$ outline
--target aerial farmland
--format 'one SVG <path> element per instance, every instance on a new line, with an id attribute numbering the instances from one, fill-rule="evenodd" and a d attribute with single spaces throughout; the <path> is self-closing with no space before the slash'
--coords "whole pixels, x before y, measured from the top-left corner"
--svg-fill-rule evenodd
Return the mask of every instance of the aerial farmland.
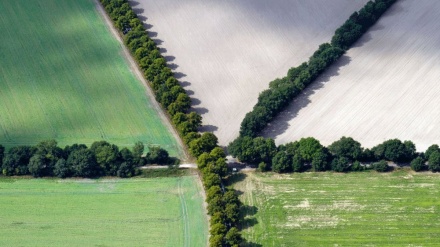
<path id="1" fill-rule="evenodd" d="M 220 145 L 226 145 L 238 136 L 241 122 L 246 113 L 252 109 L 260 92 L 268 87 L 269 82 L 277 77 L 285 76 L 289 67 L 296 66 L 308 59 L 321 43 L 329 41 L 335 29 L 339 26 L 356 10 L 362 7 L 368 1 L 353 1 L 347 0 L 327 1 L 323 0 L 311 1 L 306 0 L 296 1 L 271 1 L 257 0 L 232 1 L 198 0 L 184 1 L 168 0 L 162 1 L 138 0 L 129 2 L 139 15 L 144 16 L 150 34 L 159 44 L 165 57 L 169 62 L 193 100 L 193 109 L 202 115 L 204 126 L 201 131 L 212 131 L 218 136 Z"/>
<path id="2" fill-rule="evenodd" d="M 280 144 L 300 139 L 302 137 L 312 136 L 320 140 L 323 145 L 328 145 L 342 136 L 350 136 L 359 141 L 364 147 L 371 147 L 391 138 L 398 138 L 402 140 L 412 140 L 420 151 L 424 151 L 432 144 L 440 142 L 440 119 L 437 107 L 440 103 L 439 93 L 440 63 L 440 21 L 439 17 L 440 5 L 438 1 L 422 0 L 424 1 L 398 1 L 379 21 L 374 27 L 370 30 L 333 66 L 316 81 L 282 113 L 278 116 L 264 132 L 265 136 L 272 137 Z"/>
<path id="3" fill-rule="evenodd" d="M 105 23 L 103 13 L 98 12 L 97 2 L 89 0 L 79 1 L 0 1 L 1 14 L 0 19 L 1 45 L 0 79 L 2 106 L 0 110 L 0 143 L 5 146 L 28 145 L 47 139 L 56 139 L 61 146 L 76 143 L 90 144 L 95 141 L 104 140 L 123 146 L 132 146 L 136 141 L 141 141 L 148 145 L 159 145 L 168 150 L 172 155 L 183 156 L 182 148 L 171 127 L 152 96 L 147 96 L 147 88 L 136 75 L 122 47 Z"/>
<path id="4" fill-rule="evenodd" d="M 440 138 L 439 87 L 440 39 L 440 3 L 432 0 L 146 0 L 0 0 L 0 99 L 0 236 L 0 246 L 203 246 L 216 247 L 253 246 L 435 246 L 439 244 Z"/>

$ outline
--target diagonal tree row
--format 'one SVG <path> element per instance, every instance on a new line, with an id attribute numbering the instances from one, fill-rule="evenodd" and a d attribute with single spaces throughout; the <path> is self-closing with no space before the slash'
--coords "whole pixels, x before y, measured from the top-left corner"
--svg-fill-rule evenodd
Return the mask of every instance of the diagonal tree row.
<path id="1" fill-rule="evenodd" d="M 124 36 L 124 43 L 129 48 L 149 83 L 155 94 L 156 99 L 168 113 L 175 127 L 188 147 L 190 153 L 197 159 L 197 163 L 202 176 L 202 180 L 207 194 L 208 212 L 210 216 L 210 246 L 237 246 L 243 241 L 237 227 L 241 204 L 235 191 L 231 188 L 227 188 L 222 184 L 227 174 L 226 156 L 223 150 L 218 145 L 217 137 L 211 133 L 198 134 L 197 130 L 201 126 L 202 117 L 196 113 L 190 111 L 191 100 L 185 91 L 178 82 L 173 73 L 166 63 L 154 41 L 148 35 L 142 23 L 133 11 L 126 0 L 100 0 L 103 6 L 115 25 Z"/>

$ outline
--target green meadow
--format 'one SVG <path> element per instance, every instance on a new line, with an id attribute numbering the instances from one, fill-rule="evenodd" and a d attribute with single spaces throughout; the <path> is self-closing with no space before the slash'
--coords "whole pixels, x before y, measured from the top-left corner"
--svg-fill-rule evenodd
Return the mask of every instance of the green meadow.
<path id="1" fill-rule="evenodd" d="M 101 179 L 97 180 L 83 179 L 52 179 L 0 178 L 0 246 L 155 246 L 171 247 L 180 246 L 205 246 L 207 242 L 208 224 L 203 206 L 203 193 L 195 175 L 182 177 L 164 178 Z"/>
<path id="2" fill-rule="evenodd" d="M 248 173 L 243 180 L 235 184 L 236 189 L 245 192 L 240 196 L 245 205 L 246 218 L 242 226 L 244 230 L 243 234 L 248 241 L 264 246 L 401 246 L 438 246 L 440 235 L 440 175 L 429 173 L 416 173 L 406 170 L 387 173 L 365 172 L 344 174 L 334 173 L 304 173 L 284 175 L 274 174 Z"/>
<path id="3" fill-rule="evenodd" d="M 0 32 L 2 36 L 0 40 L 0 97 L 2 101 L 0 108 L 0 144 L 8 147 L 17 145 L 34 144 L 47 139 L 56 139 L 61 146 L 74 143 L 90 144 L 95 141 L 106 140 L 121 146 L 130 146 L 137 141 L 141 141 L 148 145 L 159 145 L 169 151 L 171 155 L 181 156 L 184 152 L 151 103 L 153 99 L 147 98 L 145 86 L 133 74 L 128 62 L 124 56 L 122 47 L 112 35 L 103 18 L 99 13 L 93 0 L 40 0 L 36 1 L 18 0 L 0 0 Z"/>

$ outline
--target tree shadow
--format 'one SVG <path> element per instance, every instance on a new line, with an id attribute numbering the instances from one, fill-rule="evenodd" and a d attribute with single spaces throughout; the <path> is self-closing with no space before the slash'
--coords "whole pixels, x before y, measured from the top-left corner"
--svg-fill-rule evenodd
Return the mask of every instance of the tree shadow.
<path id="1" fill-rule="evenodd" d="M 162 40 L 158 39 L 151 39 L 156 45 L 157 46 L 161 45 L 163 42 Z"/>
<path id="2" fill-rule="evenodd" d="M 128 0 L 128 3 L 133 7 L 138 6 L 140 3 L 138 1 Z"/>
<path id="3" fill-rule="evenodd" d="M 185 90 L 187 94 L 187 95 L 192 96 L 190 95 L 194 95 L 194 91 L 190 90 Z"/>
<path id="4" fill-rule="evenodd" d="M 191 106 L 194 106 L 202 104 L 201 103 L 201 101 L 199 99 L 193 98 L 191 100 Z"/>
<path id="5" fill-rule="evenodd" d="M 183 87 L 187 87 L 191 85 L 191 83 L 187 81 L 184 81 L 180 82 L 180 85 Z M 177 78 L 175 79 L 179 79 L 176 77 L 176 73 L 174 73 L 174 76 Z M 184 76 L 181 77 L 187 76 L 184 74 L 183 74 Z"/>
<path id="6" fill-rule="evenodd" d="M 254 217 L 246 217 L 248 218 L 244 218 L 239 227 L 241 229 L 239 230 L 244 230 L 252 227 L 256 225 L 257 223 L 258 225 L 258 220 Z"/>
<path id="7" fill-rule="evenodd" d="M 171 62 L 175 60 L 175 57 L 174 56 L 166 55 L 168 56 L 163 56 L 163 57 L 166 61 L 167 62 Z"/>
<path id="8" fill-rule="evenodd" d="M 368 30 L 365 34 L 363 34 L 361 38 L 354 44 L 353 44 L 351 48 L 356 48 L 361 47 L 365 44 L 372 40 L 372 37 L 371 32 L 382 30 L 385 28 L 383 25 L 376 23 L 378 24 L 376 24 L 370 28 Z"/>
<path id="9" fill-rule="evenodd" d="M 311 103 L 310 97 L 323 87 L 331 78 L 339 75 L 339 70 L 350 63 L 351 58 L 344 54 L 335 64 L 328 69 L 322 74 L 313 82 L 282 111 L 278 114 L 276 118 L 272 120 L 270 124 L 262 131 L 262 136 L 267 137 L 275 138 L 279 135 L 283 134 L 290 126 L 289 121 L 296 117 L 300 111 Z"/>
<path id="10" fill-rule="evenodd" d="M 179 66 L 177 64 L 173 63 L 167 63 L 167 67 L 168 67 L 173 70 L 177 69 Z"/>
<path id="11" fill-rule="evenodd" d="M 258 208 L 254 206 L 247 205 L 243 205 L 241 209 L 243 214 L 243 216 L 253 216 L 258 212 Z"/>
<path id="12" fill-rule="evenodd" d="M 218 130 L 218 127 L 213 125 L 203 125 L 199 127 L 199 131 L 202 132 L 213 132 Z"/>
<path id="13" fill-rule="evenodd" d="M 392 16 L 399 14 L 403 12 L 405 12 L 405 10 L 401 5 L 403 1 L 408 1 L 406 0 L 400 0 L 391 6 L 384 14 L 381 18 L 385 17 Z"/>
<path id="14" fill-rule="evenodd" d="M 157 37 L 158 33 L 153 31 L 149 31 L 147 32 L 149 37 L 152 38 L 153 38 Z"/>
<path id="15" fill-rule="evenodd" d="M 226 182 L 224 183 L 228 186 L 232 185 L 234 184 L 245 180 L 247 176 L 247 174 L 243 173 L 234 173 L 228 177 Z M 228 167 L 231 168 L 229 165 L 228 163 Z"/>
<path id="16" fill-rule="evenodd" d="M 177 79 L 183 79 L 181 78 L 186 77 L 186 74 L 185 74 L 181 72 L 174 72 L 174 77 Z M 181 83 L 182 87 L 184 86 L 182 85 L 184 82 Z"/>
<path id="17" fill-rule="evenodd" d="M 200 107 L 192 107 L 193 110 L 198 114 L 202 115 L 208 113 L 209 111 L 208 109 Z"/>
<path id="18" fill-rule="evenodd" d="M 250 242 L 246 240 L 244 240 L 241 244 L 240 246 L 245 247 L 263 247 L 263 245 L 252 242 Z"/>

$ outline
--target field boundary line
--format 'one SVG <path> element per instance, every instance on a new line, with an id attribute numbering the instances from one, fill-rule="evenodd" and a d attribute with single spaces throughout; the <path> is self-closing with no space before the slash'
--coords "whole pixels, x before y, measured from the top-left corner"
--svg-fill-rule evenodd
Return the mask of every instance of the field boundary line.
<path id="1" fill-rule="evenodd" d="M 188 218 L 189 218 L 188 215 L 187 207 L 185 199 L 183 192 L 181 182 L 182 184 L 182 177 L 180 177 L 178 183 L 178 190 L 180 201 L 181 201 L 182 217 L 184 228 L 184 237 L 183 241 L 184 243 L 184 247 L 189 247 L 190 245 L 190 239 L 189 232 L 190 230 Z"/>
<path id="2" fill-rule="evenodd" d="M 163 123 L 174 137 L 180 146 L 182 157 L 185 160 L 189 160 L 189 156 L 186 149 L 184 144 L 177 131 L 171 123 L 171 119 L 165 113 L 163 109 L 156 100 L 156 98 L 148 82 L 141 71 L 137 63 L 133 58 L 130 52 L 124 43 L 122 38 L 119 33 L 115 28 L 112 22 L 101 4 L 98 0 L 92 0 L 95 2 L 96 8 L 104 20 L 109 30 L 113 35 L 119 43 L 121 47 L 123 52 L 123 56 L 126 60 L 131 68 L 132 72 L 144 86 L 146 90 L 145 91 L 149 100 L 149 102 L 153 108 L 158 114 Z"/>

